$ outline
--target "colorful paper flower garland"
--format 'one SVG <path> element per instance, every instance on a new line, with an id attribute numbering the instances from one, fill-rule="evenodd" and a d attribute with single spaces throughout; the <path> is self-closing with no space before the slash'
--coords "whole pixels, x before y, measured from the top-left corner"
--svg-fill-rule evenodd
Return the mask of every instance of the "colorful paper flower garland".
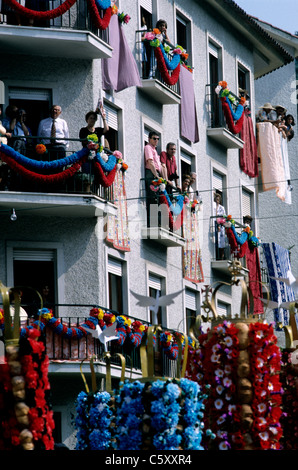
<path id="1" fill-rule="evenodd" d="M 178 230 L 182 227 L 183 223 L 184 210 L 195 210 L 199 208 L 201 201 L 197 200 L 191 201 L 188 197 L 187 193 L 175 195 L 173 197 L 175 205 L 171 200 L 166 190 L 166 181 L 162 178 L 153 180 L 150 187 L 152 191 L 157 192 L 159 204 L 164 204 L 168 212 L 169 228 L 174 231 Z M 175 221 L 173 216 L 176 217 Z"/>
<path id="2" fill-rule="evenodd" d="M 43 161 L 31 159 L 21 154 L 3 143 L 0 147 L 0 158 L 11 167 L 15 171 L 27 179 L 37 183 L 42 183 L 55 184 L 72 177 L 79 171 L 82 165 L 87 159 L 91 149 L 98 149 L 96 142 L 92 140 L 91 134 L 89 141 L 88 147 L 81 150 L 67 157 L 52 161 Z M 116 151 L 108 157 L 103 151 L 100 153 L 96 153 L 94 160 L 94 165 L 96 182 L 104 187 L 110 187 L 114 182 L 117 169 L 121 169 L 125 172 L 128 167 L 123 161 L 122 152 Z M 51 170 L 56 171 L 58 168 L 63 170 L 53 174 L 41 174 L 44 170 L 48 171 Z M 72 165 L 65 169 L 68 165 Z"/>
<path id="3" fill-rule="evenodd" d="M 228 90 L 227 82 L 221 80 L 215 90 L 215 91 L 219 96 L 221 101 L 224 114 L 229 130 L 234 134 L 238 134 L 241 130 L 243 125 L 244 115 L 244 106 L 246 102 L 244 97 L 240 98 L 235 111 L 233 109 L 232 104 L 236 101 L 235 97 L 231 94 L 229 88 Z"/>
<path id="4" fill-rule="evenodd" d="M 181 46 L 178 46 L 172 51 L 173 57 L 170 61 L 166 53 L 170 52 L 170 48 L 167 44 L 165 47 L 162 43 L 163 39 L 160 31 L 156 28 L 151 32 L 147 32 L 144 37 L 149 43 L 152 48 L 153 48 L 157 63 L 157 66 L 165 83 L 171 86 L 177 83 L 180 73 L 180 64 L 184 64 L 188 57 L 188 55 Z M 170 75 L 169 70 L 171 73 Z"/>
<path id="5" fill-rule="evenodd" d="M 235 228 L 235 221 L 233 220 L 231 214 L 222 219 L 226 229 L 227 236 L 231 250 L 231 251 L 238 259 L 244 257 L 248 248 L 248 244 L 252 247 L 259 247 L 259 239 L 253 235 L 253 232 L 248 225 L 239 236 Z"/>

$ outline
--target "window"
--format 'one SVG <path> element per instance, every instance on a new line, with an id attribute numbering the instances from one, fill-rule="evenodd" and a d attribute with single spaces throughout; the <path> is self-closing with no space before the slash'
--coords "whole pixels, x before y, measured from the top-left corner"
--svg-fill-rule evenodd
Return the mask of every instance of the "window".
<path id="1" fill-rule="evenodd" d="M 213 169 L 212 180 L 213 193 L 217 193 L 221 195 L 222 201 L 221 205 L 225 206 L 227 202 L 226 199 L 226 176 L 223 174 Z"/>
<path id="2" fill-rule="evenodd" d="M 238 89 L 241 94 L 240 89 L 245 90 L 250 96 L 250 72 L 243 66 L 238 63 Z"/>
<path id="3" fill-rule="evenodd" d="M 189 334 L 190 327 L 194 324 L 195 319 L 198 314 L 198 307 L 199 303 L 198 298 L 198 292 L 188 288 L 186 288 L 185 291 L 185 308 L 186 322 L 187 334 Z"/>
<path id="4" fill-rule="evenodd" d="M 20 109 L 24 109 L 27 115 L 26 118 L 26 123 L 30 129 L 33 136 L 37 136 L 38 127 L 40 120 L 48 117 L 50 108 L 52 104 L 52 94 L 51 90 L 47 89 L 32 88 L 18 87 L 9 87 L 9 105 L 15 105 Z"/>
<path id="5" fill-rule="evenodd" d="M 149 296 L 156 298 L 157 294 L 158 292 L 160 296 L 164 295 L 164 290 L 165 280 L 164 278 L 153 273 L 149 272 L 149 278 L 148 282 L 149 290 Z M 165 307 L 160 307 L 157 313 L 157 324 L 164 324 L 163 320 L 165 319 Z M 153 313 L 150 309 L 150 323 L 155 325 L 155 321 L 153 315 Z"/>
<path id="6" fill-rule="evenodd" d="M 231 305 L 225 302 L 218 300 L 217 303 L 217 312 L 219 316 L 230 316 L 231 312 Z"/>
<path id="7" fill-rule="evenodd" d="M 191 24 L 190 20 L 180 13 L 176 12 L 176 39 L 177 37 L 176 43 L 185 49 L 189 55 L 187 62 L 190 67 L 192 64 L 192 59 L 191 55 L 192 51 L 191 42 Z"/>
<path id="8" fill-rule="evenodd" d="M 106 101 L 104 101 L 104 108 L 106 112 L 106 117 L 107 123 L 109 127 L 109 131 L 105 135 L 105 146 L 107 146 L 107 141 L 109 147 L 111 151 L 119 150 L 119 110 Z"/>
<path id="9" fill-rule="evenodd" d="M 39 297 L 33 290 L 33 289 L 40 293 L 43 298 L 44 305 L 51 308 L 54 312 L 54 305 L 57 301 L 56 268 L 56 254 L 55 250 L 39 250 L 13 249 L 13 286 L 21 286 L 30 287 L 30 289 L 24 288 L 22 292 L 22 303 L 29 316 L 37 314 L 36 309 L 40 307 Z M 47 285 L 47 293 L 44 292 Z"/>
<path id="10" fill-rule="evenodd" d="M 123 265 L 121 261 L 115 258 L 108 256 L 108 278 L 109 308 L 121 314 L 123 314 L 123 269 Z"/>
<path id="11" fill-rule="evenodd" d="M 140 0 L 140 11 L 141 27 L 142 27 L 146 25 L 148 30 L 152 30 L 153 26 L 152 13 L 152 0 Z"/>
<path id="12" fill-rule="evenodd" d="M 209 77 L 211 100 L 211 127 L 217 127 L 221 125 L 220 110 L 219 101 L 217 96 L 215 92 L 215 89 L 221 79 L 222 75 L 222 49 L 209 39 L 208 46 L 209 68 Z"/>
<path id="13" fill-rule="evenodd" d="M 251 227 L 253 231 L 254 229 L 254 224 L 253 220 L 254 216 L 254 204 L 253 193 L 244 188 L 242 188 L 242 211 L 243 223 L 248 223 Z M 248 216 L 251 217 L 252 221 L 247 220 L 246 222 L 245 218 Z"/>

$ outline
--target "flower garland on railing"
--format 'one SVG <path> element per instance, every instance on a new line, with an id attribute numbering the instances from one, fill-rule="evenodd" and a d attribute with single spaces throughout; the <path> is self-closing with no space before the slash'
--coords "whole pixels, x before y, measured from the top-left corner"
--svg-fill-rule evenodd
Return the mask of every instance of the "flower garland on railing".
<path id="1" fill-rule="evenodd" d="M 65 13 L 75 4 L 77 0 L 66 0 L 58 7 L 48 11 L 38 11 L 29 9 L 23 6 L 15 0 L 4 0 L 11 8 L 12 10 L 16 11 L 22 15 L 30 18 L 41 19 L 53 19 L 59 17 Z"/>
<path id="2" fill-rule="evenodd" d="M 104 187 L 110 187 L 114 182 L 117 169 L 119 170 L 126 171 L 128 166 L 123 160 L 122 152 L 116 151 L 111 155 L 106 155 L 103 149 L 99 146 L 97 136 L 89 135 L 87 148 L 84 148 L 77 152 L 64 158 L 52 161 L 42 161 L 31 159 L 21 154 L 3 143 L 0 147 L 0 158 L 9 165 L 12 169 L 25 178 L 35 182 L 54 184 L 65 180 L 75 175 L 80 170 L 82 165 L 87 159 L 91 150 L 99 150 L 93 159 L 94 161 L 95 176 L 98 178 L 96 182 Z M 37 173 L 41 172 L 51 170 L 55 171 L 58 169 L 62 169 L 60 173 L 48 174 Z"/>
<path id="3" fill-rule="evenodd" d="M 57 183 L 69 178 L 79 171 L 83 163 L 87 158 L 89 151 L 88 149 L 84 149 L 64 159 L 58 160 L 51 162 L 43 162 L 30 159 L 22 155 L 7 145 L 2 144 L 0 147 L 0 158 L 9 165 L 9 167 L 27 179 L 35 182 L 50 183 Z M 38 173 L 26 168 L 27 167 L 42 170 L 47 169 L 51 169 L 55 170 L 63 167 L 70 164 L 72 166 L 58 173 L 55 173 L 51 175 L 46 175 Z"/>
<path id="4" fill-rule="evenodd" d="M 173 196 L 173 203 L 171 200 L 166 190 L 166 181 L 162 178 L 152 180 L 150 187 L 151 190 L 158 193 L 159 204 L 164 204 L 167 208 L 168 211 L 169 227 L 171 230 L 176 231 L 180 229 L 183 224 L 183 220 L 184 210 L 188 209 L 193 210 L 197 210 L 202 202 L 196 199 L 192 201 L 189 198 L 187 193 L 179 194 Z M 174 221 L 174 215 L 176 218 Z"/>
<path id="5" fill-rule="evenodd" d="M 186 63 L 188 55 L 181 46 L 177 45 L 175 49 L 172 49 L 173 58 L 170 61 L 167 55 L 171 49 L 169 45 L 163 45 L 162 41 L 163 41 L 162 35 L 159 29 L 154 28 L 152 32 L 145 33 L 144 38 L 149 42 L 150 46 L 154 49 L 154 53 L 156 58 L 158 70 L 160 71 L 162 78 L 166 84 L 171 85 L 169 86 L 176 84 L 179 78 L 180 72 L 180 65 Z M 191 67 L 187 67 L 190 71 L 191 71 Z M 168 72 L 171 71 L 171 74 Z"/>
<path id="6" fill-rule="evenodd" d="M 253 235 L 253 232 L 249 226 L 245 227 L 240 235 L 237 232 L 235 226 L 235 221 L 233 220 L 231 214 L 227 216 L 222 216 L 226 220 L 224 224 L 226 231 L 227 236 L 232 253 L 236 255 L 237 258 L 241 258 L 245 255 L 249 245 L 251 247 L 259 247 L 259 239 Z"/>
<path id="7" fill-rule="evenodd" d="M 138 320 L 132 321 L 129 317 L 122 315 L 115 316 L 114 314 L 105 311 L 100 308 L 94 308 L 90 310 L 90 316 L 81 324 L 77 326 L 69 326 L 65 324 L 58 318 L 53 316 L 53 312 L 47 308 L 43 308 L 39 313 L 39 318 L 31 325 L 21 328 L 20 333 L 21 337 L 26 337 L 31 333 L 32 329 L 38 328 L 43 333 L 46 327 L 51 328 L 55 334 L 59 335 L 66 339 L 80 339 L 86 337 L 89 333 L 83 328 L 95 329 L 98 324 L 102 330 L 111 326 L 116 322 L 116 329 L 118 337 L 117 344 L 123 346 L 126 341 L 134 348 L 140 347 L 143 336 L 149 327 Z M 172 360 L 177 360 L 178 356 L 178 347 L 176 339 L 170 332 L 166 331 L 161 334 L 159 339 L 161 348 L 163 349 L 167 357 Z M 0 329 L 4 332 L 4 314 L 0 308 Z M 185 346 L 185 340 L 184 335 L 179 334 L 183 349 Z M 194 347 L 193 341 L 189 336 L 188 343 L 190 349 Z M 157 339 L 154 335 L 154 341 Z"/>
<path id="8" fill-rule="evenodd" d="M 229 130 L 234 134 L 238 134 L 241 130 L 243 125 L 244 115 L 244 107 L 247 100 L 243 97 L 240 98 L 235 111 L 231 105 L 235 103 L 236 99 L 230 92 L 227 85 L 227 82 L 221 80 L 215 90 L 215 91 L 219 96 L 221 101 L 224 114 Z"/>
<path id="9" fill-rule="evenodd" d="M 102 12 L 104 10 L 103 17 L 100 16 L 100 13 L 97 5 L 100 0 L 87 0 L 88 5 L 90 9 L 91 14 L 95 27 L 101 30 L 106 30 L 109 26 L 112 15 L 117 13 L 117 7 L 113 7 L 109 6 L 106 8 L 101 8 Z"/>

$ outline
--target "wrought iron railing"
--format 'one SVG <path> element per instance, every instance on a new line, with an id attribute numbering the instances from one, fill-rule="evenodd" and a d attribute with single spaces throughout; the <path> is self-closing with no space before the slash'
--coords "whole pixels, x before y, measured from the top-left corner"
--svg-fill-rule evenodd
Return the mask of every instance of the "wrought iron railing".
<path id="1" fill-rule="evenodd" d="M 92 194 L 110 202 L 114 202 L 113 186 L 104 187 L 97 183 L 94 167 L 91 160 L 88 160 L 74 176 L 54 184 L 49 184 L 45 182 L 37 182 L 31 179 L 26 178 L 12 169 L 6 164 L 2 164 L 0 157 L 0 191 L 29 192 L 55 193 L 70 194 Z M 35 151 L 35 145 L 38 141 L 39 137 L 35 136 L 26 137 L 28 145 L 26 147 L 25 156 L 33 160 L 48 161 L 52 160 L 50 150 L 43 154 L 38 156 Z M 62 139 L 70 142 L 82 141 L 79 139 Z M 75 152 L 67 148 L 66 156 L 73 154 Z M 108 148 L 104 148 L 105 154 L 113 154 Z"/>
<path id="2" fill-rule="evenodd" d="M 142 41 L 143 30 L 136 30 L 136 61 L 138 66 L 140 77 L 143 79 L 153 79 L 157 80 L 163 84 L 167 88 L 178 95 L 180 95 L 179 79 L 175 85 L 169 85 L 164 81 L 158 68 L 154 56 L 154 49 L 150 46 L 148 42 Z M 172 55 L 171 50 L 167 55 L 170 61 L 172 60 Z M 174 49 L 174 46 L 171 47 Z"/>
<path id="3" fill-rule="evenodd" d="M 45 344 L 46 349 L 46 353 L 50 361 L 79 362 L 90 359 L 93 356 L 104 363 L 104 346 L 98 339 L 89 334 L 87 336 L 77 337 L 60 333 L 61 329 L 46 324 L 45 328 L 41 328 L 42 334 L 42 338 Z M 83 325 L 89 317 L 88 314 L 92 308 L 99 308 L 106 313 L 112 313 L 117 317 L 119 313 L 107 308 L 94 305 L 82 304 L 62 304 L 46 303 L 47 307 L 52 311 L 59 323 L 68 328 L 76 328 Z M 141 370 L 140 347 L 132 345 L 127 339 L 122 346 L 115 341 L 108 342 L 107 347 L 108 351 L 111 355 L 111 364 L 116 365 L 120 365 L 120 358 L 116 356 L 117 352 L 121 354 L 125 357 L 127 369 Z M 161 374 L 165 376 L 175 376 L 177 367 L 177 361 L 169 358 L 163 350 L 160 350 L 160 358 Z M 22 322 L 21 327 L 28 325 L 33 325 L 38 326 L 38 306 L 36 305 L 22 303 L 22 307 L 31 315 L 27 320 Z M 146 326 L 150 326 L 149 322 L 141 320 L 142 325 Z M 139 319 L 129 316 L 131 323 Z M 166 328 L 162 328 L 172 333 L 173 330 Z M 68 315 L 71 312 L 73 316 Z"/>
<path id="4" fill-rule="evenodd" d="M 65 13 L 57 18 L 51 19 L 39 20 L 35 19 L 31 21 L 24 16 L 18 15 L 9 8 L 2 1 L 2 24 L 13 25 L 18 26 L 20 22 L 22 26 L 28 26 L 54 28 L 77 30 L 86 30 L 94 34 L 106 43 L 109 41 L 108 32 L 108 28 L 105 30 L 101 30 L 95 27 L 92 18 L 91 13 L 86 0 L 76 0 L 75 4 Z M 64 0 L 50 0 L 47 2 L 34 2 L 34 10 L 39 11 L 43 11 L 46 9 L 51 10 L 58 7 L 64 3 Z M 43 9 L 43 5 L 47 5 L 47 7 Z M 20 0 L 16 0 L 20 3 L 23 4 Z"/>

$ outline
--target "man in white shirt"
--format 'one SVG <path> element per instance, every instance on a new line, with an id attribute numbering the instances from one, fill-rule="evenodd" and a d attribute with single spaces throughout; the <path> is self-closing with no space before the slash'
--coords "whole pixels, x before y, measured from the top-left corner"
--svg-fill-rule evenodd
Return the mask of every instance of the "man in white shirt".
<path id="1" fill-rule="evenodd" d="M 50 117 L 42 120 L 39 125 L 38 130 L 38 135 L 40 139 L 46 146 L 49 153 L 49 157 L 50 161 L 63 158 L 66 156 L 66 149 L 68 148 L 69 144 L 67 139 L 69 138 L 69 133 L 68 126 L 65 120 L 60 117 L 62 111 L 61 106 L 57 105 L 53 105 L 51 109 Z"/>

